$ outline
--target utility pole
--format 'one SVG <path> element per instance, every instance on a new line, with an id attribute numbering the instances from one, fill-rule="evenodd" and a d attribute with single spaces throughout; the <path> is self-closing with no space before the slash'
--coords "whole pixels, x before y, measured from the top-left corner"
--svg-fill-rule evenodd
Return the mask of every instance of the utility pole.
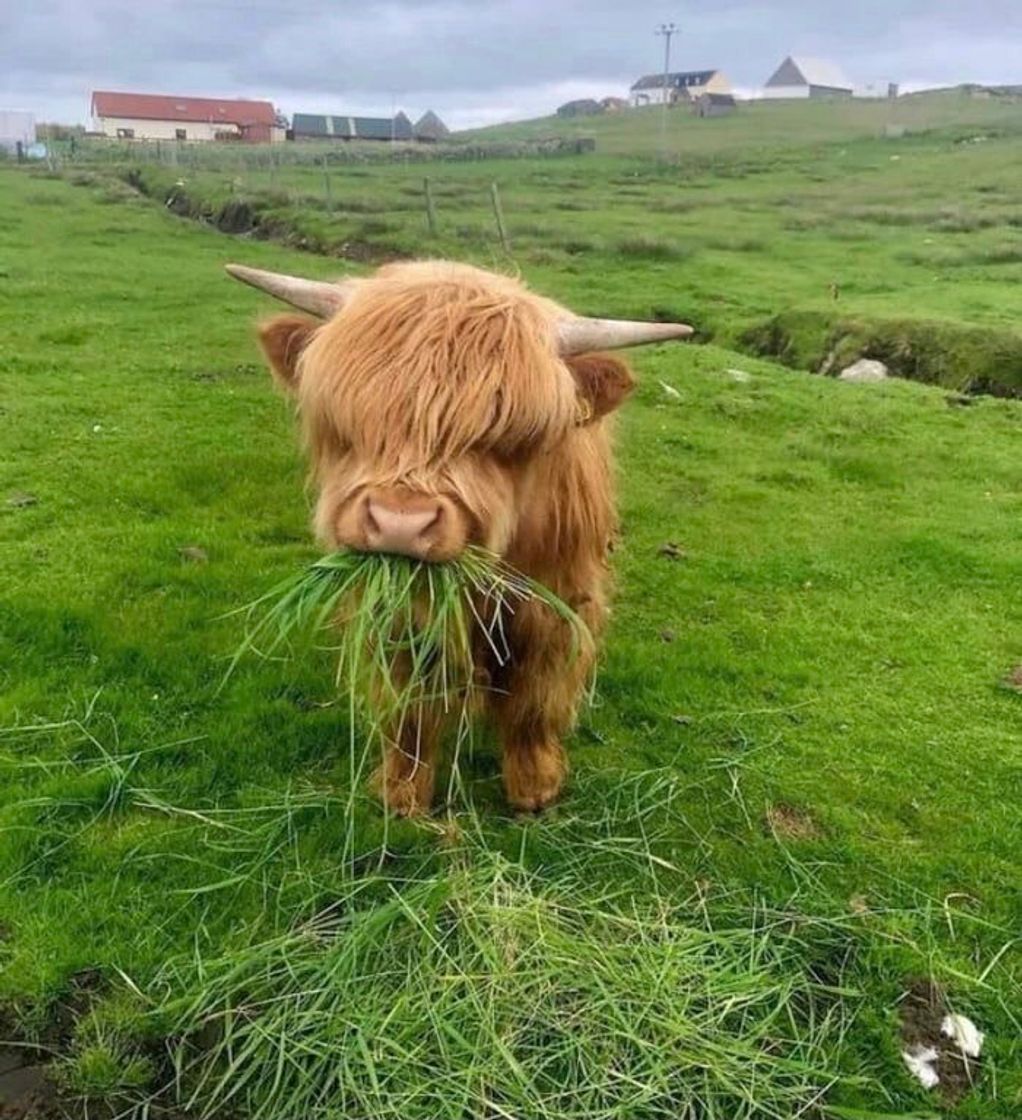
<path id="1" fill-rule="evenodd" d="M 667 149 L 667 116 L 669 105 L 669 95 L 668 77 L 670 69 L 670 53 L 672 36 L 680 29 L 672 22 L 670 23 L 663 23 L 655 30 L 655 35 L 663 37 L 665 41 L 665 47 L 662 94 L 661 137 L 661 155 L 666 159 Z"/>

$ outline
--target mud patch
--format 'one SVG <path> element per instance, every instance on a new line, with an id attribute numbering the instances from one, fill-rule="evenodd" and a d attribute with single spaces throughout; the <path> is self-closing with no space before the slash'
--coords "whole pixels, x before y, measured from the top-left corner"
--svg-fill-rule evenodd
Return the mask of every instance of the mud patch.
<path id="1" fill-rule="evenodd" d="M 922 1050 L 934 1050 L 937 1056 L 933 1066 L 939 1079 L 935 1090 L 948 1105 L 955 1105 L 972 1089 L 980 1060 L 967 1057 L 951 1038 L 942 1033 L 942 1024 L 949 1011 L 946 995 L 940 985 L 926 978 L 918 977 L 910 980 L 900 1008 L 901 1029 L 900 1034 L 903 1051 L 911 1053 Z"/>
<path id="2" fill-rule="evenodd" d="M 53 1120 L 69 1116 L 70 1112 L 60 1103 L 58 1093 L 38 1052 L 29 1048 L 0 1046 L 0 1120 Z"/>

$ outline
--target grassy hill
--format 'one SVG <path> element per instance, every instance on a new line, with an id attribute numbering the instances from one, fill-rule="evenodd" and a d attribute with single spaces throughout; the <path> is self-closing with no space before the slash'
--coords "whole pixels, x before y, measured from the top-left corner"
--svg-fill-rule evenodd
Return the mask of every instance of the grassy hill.
<path id="1" fill-rule="evenodd" d="M 664 129 L 664 112 L 658 105 L 589 117 L 562 119 L 556 115 L 457 133 L 457 140 L 526 140 L 549 136 L 588 136 L 596 139 L 600 153 L 635 156 L 665 155 L 670 158 L 767 150 L 774 153 L 786 148 L 880 136 L 891 126 L 917 132 L 937 128 L 1018 128 L 1021 108 L 1010 100 L 980 99 L 960 89 L 901 97 L 895 101 L 856 99 L 833 101 L 740 101 L 737 113 L 723 118 L 698 119 L 685 106 L 668 110 Z"/>
<path id="2" fill-rule="evenodd" d="M 804 369 L 837 368 L 863 354 L 882 359 L 899 374 L 952 387 L 1022 392 L 1022 337 L 1017 330 L 1015 289 L 1022 276 L 1022 216 L 1015 175 L 1022 132 L 1022 105 L 979 100 L 954 93 L 883 102 L 753 103 L 731 118 L 700 120 L 679 110 L 669 114 L 671 158 L 657 159 L 659 111 L 637 110 L 583 122 L 537 121 L 487 132 L 502 137 L 594 128 L 599 144 L 594 156 L 359 164 L 356 153 L 318 148 L 317 162 L 270 166 L 264 152 L 206 151 L 194 166 L 148 162 L 126 168 L 132 182 L 173 209 L 237 232 L 278 239 L 349 263 L 339 268 L 406 255 L 444 255 L 521 269 L 570 291 L 580 309 L 596 314 L 681 317 L 695 323 L 702 336 Z M 498 182 L 510 242 L 506 248 L 496 239 L 490 183 Z M 427 225 L 423 178 L 429 176 L 437 220 L 435 233 Z M 905 133 L 888 137 L 882 127 L 892 112 L 903 121 Z"/>

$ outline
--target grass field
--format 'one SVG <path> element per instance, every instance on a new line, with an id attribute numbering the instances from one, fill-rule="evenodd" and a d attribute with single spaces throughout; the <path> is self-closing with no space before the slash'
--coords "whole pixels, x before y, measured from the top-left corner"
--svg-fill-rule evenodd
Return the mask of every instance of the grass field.
<path id="1" fill-rule="evenodd" d="M 226 615 L 310 559 L 309 504 L 289 414 L 258 360 L 249 325 L 268 303 L 222 278 L 224 260 L 327 276 L 339 263 L 259 239 L 233 240 L 98 178 L 85 184 L 0 169 L 0 829 L 0 1016 L 11 1038 L 36 1038 L 56 1054 L 58 1081 L 71 1096 L 124 1104 L 171 1077 L 163 1036 L 190 1038 L 184 1097 L 264 1115 L 284 1098 L 301 1115 L 339 1115 L 317 1093 L 328 1084 L 363 1116 L 953 1116 L 1001 1120 L 1022 1109 L 1022 975 L 1017 941 L 1022 913 L 1022 696 L 1005 679 L 1022 658 L 1022 405 L 984 396 L 963 407 L 941 389 L 898 381 L 863 387 L 815 377 L 715 345 L 649 348 L 634 355 L 640 386 L 619 424 L 623 541 L 616 555 L 618 602 L 592 706 L 571 745 L 575 777 L 564 804 L 541 820 L 507 816 L 487 742 L 461 761 L 462 792 L 430 823 L 387 822 L 350 784 L 351 729 L 322 653 L 284 663 L 249 660 L 220 688 L 241 625 Z M 1011 330 L 1019 264 L 982 258 L 1015 240 L 1017 122 L 999 118 L 984 143 L 957 143 L 957 133 L 781 149 L 761 172 L 747 141 L 688 179 L 634 154 L 445 168 L 436 175 L 444 233 L 432 243 L 421 227 L 420 168 L 335 169 L 336 214 L 303 203 L 318 172 L 297 169 L 287 215 L 335 247 L 368 219 L 398 226 L 362 238 L 507 265 L 485 230 L 488 181 L 501 180 L 518 266 L 539 289 L 588 313 L 684 312 L 723 343 L 784 310 L 825 310 L 833 280 L 853 313 Z M 925 976 L 989 1035 L 975 1084 L 954 1104 L 917 1088 L 899 1059 L 899 1002 Z M 189 176 L 185 189 L 214 207 L 240 192 L 213 170 Z M 147 168 L 155 194 L 170 169 Z"/>
<path id="2" fill-rule="evenodd" d="M 238 152 L 204 154 L 198 166 L 145 164 L 135 170 L 135 182 L 175 211 L 204 217 L 230 232 L 247 231 L 357 263 L 410 254 L 451 255 L 503 266 L 512 263 L 545 283 L 570 287 L 575 302 L 590 312 L 683 317 L 697 324 L 703 337 L 816 370 L 831 354 L 850 359 L 865 353 L 885 361 L 903 375 L 956 387 L 993 385 L 1003 391 L 1022 393 L 1022 335 L 1016 329 L 1016 289 L 1022 277 L 1022 216 L 1015 179 L 1022 108 L 950 95 L 880 105 L 746 105 L 734 117 L 709 122 L 678 112 L 669 117 L 669 158 L 658 161 L 660 113 L 644 110 L 584 123 L 546 122 L 497 130 L 494 136 L 595 131 L 599 152 L 589 156 L 448 163 L 269 167 L 260 152 L 247 167 Z M 511 247 L 505 252 L 497 238 L 489 191 L 492 180 L 499 183 Z M 430 176 L 438 221 L 435 235 L 427 227 L 423 178 Z M 905 135 L 885 139 L 884 124 L 893 114 Z"/>

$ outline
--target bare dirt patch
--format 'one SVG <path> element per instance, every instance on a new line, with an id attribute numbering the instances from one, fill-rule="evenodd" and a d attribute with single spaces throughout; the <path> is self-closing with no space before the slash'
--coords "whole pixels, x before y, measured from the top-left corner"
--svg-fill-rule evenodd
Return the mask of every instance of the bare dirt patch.
<path id="1" fill-rule="evenodd" d="M 1006 675 L 1003 680 L 1004 687 L 1017 692 L 1022 693 L 1022 664 L 1018 664 L 1011 669 Z"/>
<path id="2" fill-rule="evenodd" d="M 947 1104 L 956 1104 L 972 1089 L 979 1061 L 966 1056 L 956 1044 L 942 1032 L 942 1022 L 950 1010 L 944 991 L 939 984 L 927 978 L 917 977 L 909 980 L 907 990 L 900 1007 L 902 1045 L 904 1050 L 932 1049 L 938 1054 L 935 1067 L 939 1080 L 936 1090 Z"/>
<path id="3" fill-rule="evenodd" d="M 779 802 L 768 806 L 765 815 L 767 826 L 777 836 L 784 839 L 799 840 L 819 839 L 823 834 L 822 829 L 808 810 L 783 802 Z"/>

